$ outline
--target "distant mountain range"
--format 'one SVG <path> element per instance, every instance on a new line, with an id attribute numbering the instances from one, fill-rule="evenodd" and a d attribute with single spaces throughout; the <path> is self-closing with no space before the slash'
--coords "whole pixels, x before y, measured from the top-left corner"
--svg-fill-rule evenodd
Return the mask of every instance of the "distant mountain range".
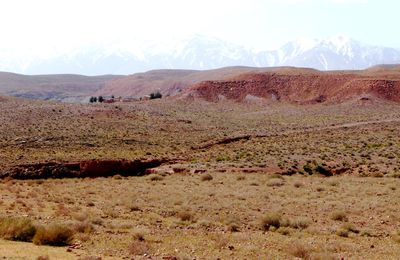
<path id="1" fill-rule="evenodd" d="M 264 67 L 286 66 L 307 67 L 322 70 L 343 70 L 364 69 L 379 64 L 387 64 L 400 63 L 400 49 L 367 45 L 343 36 L 338 36 L 320 40 L 303 39 L 287 43 L 276 51 L 255 51 L 214 38 L 200 36 L 196 36 L 161 50 L 154 45 L 149 45 L 138 51 L 134 52 L 119 48 L 107 47 L 80 50 L 76 52 L 44 59 L 39 57 L 27 59 L 11 57 L 8 53 L 0 52 L 0 70 L 28 74 L 51 74 L 70 73 L 88 75 L 119 74 L 130 74 L 155 69 L 183 69 L 202 70 L 219 68 L 229 66 L 241 66 Z"/>

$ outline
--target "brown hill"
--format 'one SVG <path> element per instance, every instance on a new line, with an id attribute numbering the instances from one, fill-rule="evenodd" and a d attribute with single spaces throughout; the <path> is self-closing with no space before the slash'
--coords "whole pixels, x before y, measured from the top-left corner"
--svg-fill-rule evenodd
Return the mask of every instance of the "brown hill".
<path id="1" fill-rule="evenodd" d="M 4 95 L 21 97 L 39 99 L 66 100 L 67 101 L 79 101 L 90 95 L 105 86 L 105 82 L 120 77 L 120 76 L 109 75 L 101 76 L 88 76 L 64 74 L 60 75 L 36 75 L 34 76 L 17 74 L 5 72 L 0 72 L 0 94 Z"/>
<path id="2" fill-rule="evenodd" d="M 214 102 L 225 99 L 240 101 L 263 101 L 267 102 L 276 101 L 281 101 L 301 104 L 326 102 L 331 103 L 338 103 L 355 98 L 365 100 L 375 99 L 375 98 L 393 101 L 400 102 L 400 71 L 395 68 L 391 69 L 377 69 L 361 71 L 343 71 L 323 72 L 312 70 L 289 68 L 291 69 L 276 69 L 260 73 L 247 73 L 236 76 L 226 80 L 211 80 L 202 82 L 193 86 L 180 96 L 181 98 L 188 99 L 199 98 Z"/>
<path id="3" fill-rule="evenodd" d="M 159 91 L 164 95 L 175 95 L 194 84 L 207 80 L 218 80 L 227 79 L 248 72 L 258 72 L 272 70 L 268 68 L 236 67 L 227 67 L 219 69 L 202 71 L 190 70 L 157 70 L 125 76 L 105 83 L 105 87 L 96 92 L 95 95 L 102 95 L 109 96 L 113 95 L 118 96 L 128 96 L 139 97 L 150 94 L 155 91 Z"/>

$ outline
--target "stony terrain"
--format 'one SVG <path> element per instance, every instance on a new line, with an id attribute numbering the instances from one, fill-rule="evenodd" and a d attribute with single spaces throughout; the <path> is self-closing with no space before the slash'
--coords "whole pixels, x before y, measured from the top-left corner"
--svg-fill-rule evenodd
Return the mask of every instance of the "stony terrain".
<path id="1" fill-rule="evenodd" d="M 61 75 L 43 75 L 31 76 L 0 72 L 0 95 L 8 95 L 27 98 L 76 102 L 88 101 L 91 96 L 122 97 L 122 98 L 131 97 L 138 99 L 158 91 L 165 96 L 181 96 L 193 98 L 201 98 L 211 101 L 215 101 L 226 98 L 238 101 L 255 102 L 283 101 L 304 104 L 327 102 L 339 103 L 354 98 L 363 99 L 377 98 L 394 101 L 399 101 L 399 88 L 400 72 L 399 65 L 373 67 L 369 69 L 360 71 L 333 71 L 325 72 L 309 69 L 288 67 L 268 68 L 242 67 L 228 67 L 219 69 L 202 71 L 190 70 L 157 70 L 125 76 L 117 76 L 109 75 L 101 76 Z"/>
<path id="2" fill-rule="evenodd" d="M 384 72 L 380 70 L 375 70 L 355 72 L 346 71 L 340 72 L 323 72 L 312 70 L 287 68 L 289 69 L 275 69 L 267 72 L 249 73 L 242 74 L 227 80 L 209 81 L 203 81 L 192 87 L 184 94 L 184 98 L 202 98 L 208 101 L 216 102 L 222 99 L 228 99 L 240 102 L 268 102 L 281 101 L 299 104 L 328 103 L 341 103 L 353 99 L 365 100 L 380 99 L 400 102 L 400 72 L 398 69 L 388 70 Z"/>
<path id="3" fill-rule="evenodd" d="M 54 100 L 72 102 L 82 102 L 99 89 L 103 88 L 107 82 L 120 76 L 107 75 L 103 76 L 88 76 L 64 74 L 56 75 L 26 75 L 4 72 L 0 72 L 0 95 L 4 95 L 28 98 L 33 99 Z"/>
<path id="4" fill-rule="evenodd" d="M 48 255 L 51 259 L 74 259 L 95 256 L 104 259 L 195 259 L 254 259 L 267 258 L 288 259 L 296 257 L 306 259 L 396 259 L 400 252 L 399 196 L 400 132 L 400 104 L 377 97 L 370 100 L 351 99 L 341 103 L 327 102 L 300 105 L 282 100 L 269 103 L 247 102 L 226 99 L 218 102 L 174 97 L 140 102 L 104 104 L 67 104 L 2 97 L 0 101 L 0 172 L 4 179 L 0 184 L 0 235 L 3 219 L 22 218 L 44 227 L 60 224 L 66 225 L 74 231 L 73 240 L 65 247 L 38 246 L 31 243 L 0 240 L 0 256 L 29 258 Z M 63 178 L 65 172 L 79 178 L 41 179 L 52 174 Z M 146 164 L 139 172 L 130 166 L 152 161 L 157 163 L 153 165 Z M 108 167 L 115 170 L 101 172 Z"/>

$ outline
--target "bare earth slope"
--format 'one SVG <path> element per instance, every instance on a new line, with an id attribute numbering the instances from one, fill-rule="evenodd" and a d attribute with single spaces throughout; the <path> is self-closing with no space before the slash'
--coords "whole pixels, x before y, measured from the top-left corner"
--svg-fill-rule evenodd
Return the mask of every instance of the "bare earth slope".
<path id="1" fill-rule="evenodd" d="M 186 91 L 182 96 L 187 99 L 199 98 L 214 102 L 225 99 L 240 101 L 262 100 L 265 101 L 282 101 L 301 104 L 310 103 L 320 103 L 324 102 L 339 103 L 352 99 L 357 99 L 368 100 L 377 98 L 391 101 L 400 102 L 400 71 L 395 69 L 381 69 L 378 68 L 364 71 L 346 71 L 324 72 L 302 69 L 278 69 L 260 73 L 247 73 L 225 80 L 204 81 L 197 84 Z"/>
<path id="2" fill-rule="evenodd" d="M 96 92 L 96 95 L 134 96 L 137 97 L 147 95 L 155 91 L 159 91 L 164 95 L 175 95 L 185 89 L 196 83 L 207 80 L 222 80 L 248 72 L 252 72 L 265 71 L 270 69 L 264 68 L 240 67 L 229 67 L 220 69 L 203 71 L 189 70 L 156 70 L 122 77 L 106 83 L 105 87 Z"/>
<path id="3" fill-rule="evenodd" d="M 112 163 L 116 160 L 146 160 L 166 158 L 168 162 L 158 167 L 149 169 L 148 176 L 127 176 L 122 172 L 107 178 L 12 180 L 10 175 L 0 181 L 0 222 L 11 223 L 14 218 L 23 218 L 46 228 L 54 224 L 63 224 L 73 229 L 74 235 L 70 248 L 37 246 L 30 243 L 5 241 L 0 231 L 0 256 L 6 259 L 36 258 L 47 255 L 53 259 L 185 259 L 397 259 L 400 254 L 400 188 L 400 103 L 379 100 L 372 102 L 349 101 L 338 104 L 295 105 L 282 102 L 269 105 L 247 104 L 239 102 L 225 102 L 211 103 L 200 99 L 189 102 L 169 98 L 136 102 L 105 104 L 74 104 L 28 100 L 7 97 L 0 100 L 0 174 L 19 169 L 29 177 L 39 172 L 34 169 L 59 177 L 68 170 L 69 163 L 96 160 Z M 104 167 L 97 167 L 96 175 L 109 176 L 116 173 L 106 172 Z M 52 163 L 64 164 L 65 167 L 51 168 Z M 80 172 L 87 172 L 88 168 L 80 166 Z"/>
<path id="4" fill-rule="evenodd" d="M 93 76 L 71 75 L 67 74 L 59 75 L 36 75 L 34 76 L 17 74 L 5 72 L 0 72 L 0 94 L 5 95 L 29 98 L 38 99 L 46 99 L 70 101 L 78 101 L 92 94 L 96 91 L 104 86 L 106 82 L 119 76 L 108 75 L 102 76 Z"/>

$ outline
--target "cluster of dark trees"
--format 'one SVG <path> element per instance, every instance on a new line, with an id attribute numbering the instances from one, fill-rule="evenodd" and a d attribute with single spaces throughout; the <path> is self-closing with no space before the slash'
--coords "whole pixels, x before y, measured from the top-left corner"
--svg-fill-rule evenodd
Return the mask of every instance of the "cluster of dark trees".
<path id="1" fill-rule="evenodd" d="M 91 96 L 89 100 L 90 103 L 94 103 L 98 102 L 101 103 L 105 101 L 105 98 L 102 96 L 97 96 L 99 97 L 93 96 Z M 162 98 L 162 94 L 159 91 L 155 91 L 149 95 L 149 99 L 158 99 Z M 111 96 L 111 99 L 114 99 L 114 96 Z M 142 100 L 142 99 L 143 98 L 139 99 Z"/>
<path id="2" fill-rule="evenodd" d="M 150 99 L 155 99 L 162 98 L 162 94 L 158 91 L 154 92 L 150 94 Z"/>
<path id="3" fill-rule="evenodd" d="M 95 97 L 91 96 L 93 97 L 90 97 L 89 102 L 92 103 L 100 102 L 100 103 L 104 102 L 104 100 L 103 96 Z"/>

